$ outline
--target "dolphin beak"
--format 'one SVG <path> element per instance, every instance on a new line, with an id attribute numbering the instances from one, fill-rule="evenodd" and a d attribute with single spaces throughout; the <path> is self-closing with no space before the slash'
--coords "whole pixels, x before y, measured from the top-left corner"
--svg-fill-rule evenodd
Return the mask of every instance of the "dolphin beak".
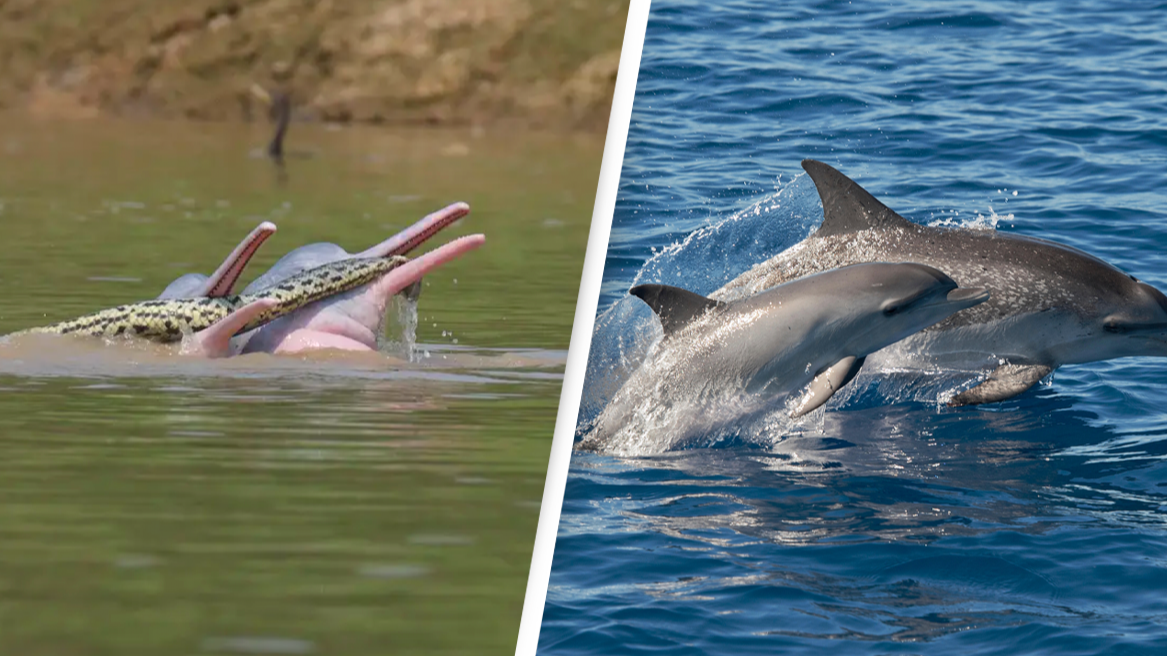
<path id="1" fill-rule="evenodd" d="M 971 288 L 957 288 L 949 292 L 946 297 L 948 303 L 958 305 L 963 309 L 977 305 L 989 299 L 990 295 L 989 290 L 982 288 Z"/>

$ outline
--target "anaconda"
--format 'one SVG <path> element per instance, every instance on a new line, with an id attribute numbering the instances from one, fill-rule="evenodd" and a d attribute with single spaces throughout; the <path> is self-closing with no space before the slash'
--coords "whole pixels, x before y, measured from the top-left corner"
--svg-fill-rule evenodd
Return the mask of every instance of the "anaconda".
<path id="1" fill-rule="evenodd" d="M 255 292 L 229 296 L 169 299 L 156 299 L 123 305 L 48 326 L 28 329 L 15 334 L 32 333 L 65 334 L 104 337 L 129 336 L 142 338 L 161 343 L 179 342 L 186 335 L 204 330 L 243 306 L 259 300 L 270 299 L 277 301 L 277 306 L 260 314 L 235 334 L 252 330 L 317 300 L 348 291 L 369 283 L 409 260 L 403 256 L 340 259 L 308 270 Z"/>

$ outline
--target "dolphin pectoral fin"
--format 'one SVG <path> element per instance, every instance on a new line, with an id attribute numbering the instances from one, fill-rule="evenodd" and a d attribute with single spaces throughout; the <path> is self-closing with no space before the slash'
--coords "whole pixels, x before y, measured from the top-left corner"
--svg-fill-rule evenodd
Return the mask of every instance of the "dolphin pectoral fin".
<path id="1" fill-rule="evenodd" d="M 252 257 L 264 241 L 276 232 L 276 225 L 270 222 L 264 221 L 253 230 L 231 253 L 211 276 L 204 281 L 203 285 L 194 295 L 201 297 L 222 297 L 230 294 L 236 282 Z"/>
<path id="2" fill-rule="evenodd" d="M 254 319 L 263 313 L 276 307 L 279 303 L 274 299 L 260 299 L 242 307 L 193 336 L 192 341 L 184 344 L 182 350 L 184 354 L 199 355 L 212 358 L 231 356 L 230 339 Z"/>
<path id="3" fill-rule="evenodd" d="M 987 379 L 978 385 L 955 396 L 948 402 L 948 406 L 953 407 L 1003 401 L 1024 392 L 1053 371 L 1053 366 L 1040 364 L 1034 365 L 1022 365 L 1006 364 L 1000 366 L 991 373 Z"/>
<path id="4" fill-rule="evenodd" d="M 670 335 L 711 309 L 725 304 L 681 288 L 656 284 L 647 284 L 630 288 L 629 293 L 640 298 L 658 315 L 665 335 Z"/>
<path id="5" fill-rule="evenodd" d="M 808 386 L 798 405 L 791 414 L 791 418 L 798 418 L 816 409 L 825 403 L 831 396 L 854 378 L 862 367 L 866 357 L 848 356 L 818 373 Z"/>
<path id="6" fill-rule="evenodd" d="M 819 237 L 855 232 L 871 228 L 890 228 L 914 225 L 885 205 L 851 179 L 829 165 L 818 161 L 808 159 L 802 161 L 802 165 L 815 184 L 824 208 L 824 221 L 816 233 Z"/>

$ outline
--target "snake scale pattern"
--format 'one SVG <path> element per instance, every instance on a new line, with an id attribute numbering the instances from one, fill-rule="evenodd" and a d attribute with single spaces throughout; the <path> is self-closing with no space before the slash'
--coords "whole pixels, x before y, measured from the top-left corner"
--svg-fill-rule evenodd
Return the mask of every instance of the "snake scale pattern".
<path id="1" fill-rule="evenodd" d="M 21 332 L 78 335 L 102 337 L 131 336 L 161 343 L 178 342 L 185 335 L 203 330 L 240 308 L 257 300 L 274 299 L 279 305 L 261 314 L 241 329 L 239 333 L 252 330 L 315 301 L 359 287 L 375 280 L 408 260 L 402 256 L 354 258 L 341 260 L 310 269 L 254 293 L 230 296 L 177 299 L 157 299 L 123 305 L 48 326 L 29 329 Z"/>

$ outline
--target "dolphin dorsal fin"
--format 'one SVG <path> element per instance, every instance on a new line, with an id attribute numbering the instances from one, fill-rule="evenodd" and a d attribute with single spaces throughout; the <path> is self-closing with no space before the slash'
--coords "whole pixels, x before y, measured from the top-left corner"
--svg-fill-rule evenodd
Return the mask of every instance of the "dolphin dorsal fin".
<path id="1" fill-rule="evenodd" d="M 806 158 L 801 164 L 815 184 L 823 205 L 824 220 L 815 236 L 829 236 L 875 228 L 893 228 L 913 225 L 873 196 L 854 181 L 827 164 Z"/>
<path id="2" fill-rule="evenodd" d="M 666 336 L 672 334 L 709 310 L 726 304 L 681 288 L 656 284 L 646 284 L 630 288 L 629 293 L 642 299 L 658 316 Z"/>

